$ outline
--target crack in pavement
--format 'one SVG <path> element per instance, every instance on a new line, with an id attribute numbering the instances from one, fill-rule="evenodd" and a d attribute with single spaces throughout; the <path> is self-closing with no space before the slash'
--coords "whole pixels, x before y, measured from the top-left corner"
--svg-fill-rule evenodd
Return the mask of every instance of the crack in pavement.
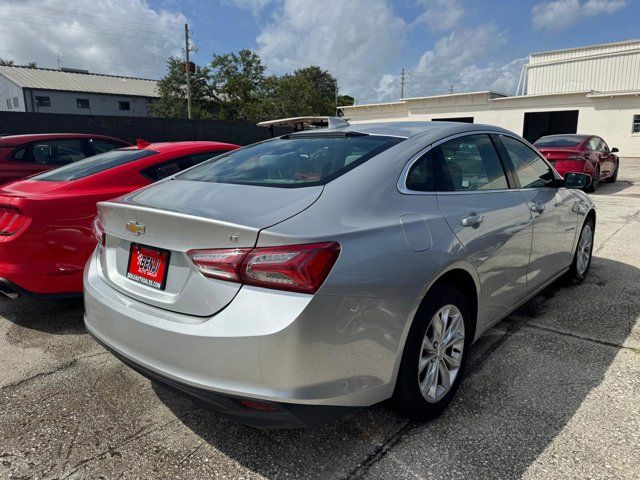
<path id="1" fill-rule="evenodd" d="M 617 349 L 623 349 L 630 350 L 636 353 L 640 353 L 640 349 L 638 348 L 626 346 L 621 344 L 605 340 L 601 340 L 596 338 L 567 331 L 556 329 L 546 326 L 528 322 L 523 326 L 533 329 L 540 330 L 560 335 L 583 340 L 606 346 L 613 347 Z"/>
<path id="2" fill-rule="evenodd" d="M 73 366 L 79 361 L 83 359 L 95 357 L 102 355 L 108 354 L 109 352 L 104 351 L 96 353 L 77 357 L 66 363 L 52 370 L 44 372 L 40 372 L 27 378 L 0 387 L 0 391 L 4 391 L 13 388 L 18 387 L 35 379 L 39 377 L 47 376 L 55 373 L 62 370 L 69 368 Z"/>

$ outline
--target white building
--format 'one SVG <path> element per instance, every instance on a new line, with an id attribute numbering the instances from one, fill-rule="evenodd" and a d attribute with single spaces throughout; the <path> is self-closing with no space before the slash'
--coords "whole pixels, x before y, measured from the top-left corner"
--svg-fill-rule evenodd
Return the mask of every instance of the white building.
<path id="1" fill-rule="evenodd" d="M 599 134 L 612 147 L 619 147 L 621 156 L 640 156 L 640 40 L 629 41 L 531 54 L 521 76 L 517 96 L 511 96 L 489 91 L 406 98 L 396 102 L 341 107 L 344 117 L 355 123 L 385 120 L 419 121 L 432 120 L 451 120 L 490 124 L 504 127 L 532 141 L 543 135 L 557 133 Z"/>
<path id="2" fill-rule="evenodd" d="M 59 70 L 6 66 L 0 66 L 0 111 L 103 115 L 130 116 L 149 116 L 149 103 L 159 97 L 156 81 L 144 79 L 88 73 L 87 71 L 65 69 Z"/>

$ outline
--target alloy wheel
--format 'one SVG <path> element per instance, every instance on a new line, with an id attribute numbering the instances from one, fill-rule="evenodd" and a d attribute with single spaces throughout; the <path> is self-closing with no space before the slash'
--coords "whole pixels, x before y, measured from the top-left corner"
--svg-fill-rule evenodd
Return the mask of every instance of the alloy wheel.
<path id="1" fill-rule="evenodd" d="M 576 263 L 576 271 L 579 275 L 583 275 L 587 269 L 591 258 L 593 239 L 593 232 L 590 224 L 586 224 L 583 229 L 578 244 Z"/>
<path id="2" fill-rule="evenodd" d="M 424 336 L 418 362 L 418 381 L 423 398 L 430 403 L 435 403 L 442 399 L 451 389 L 458 375 L 460 368 L 463 354 L 465 339 L 464 319 L 459 309 L 455 305 L 449 304 L 439 309 L 432 318 Z"/>

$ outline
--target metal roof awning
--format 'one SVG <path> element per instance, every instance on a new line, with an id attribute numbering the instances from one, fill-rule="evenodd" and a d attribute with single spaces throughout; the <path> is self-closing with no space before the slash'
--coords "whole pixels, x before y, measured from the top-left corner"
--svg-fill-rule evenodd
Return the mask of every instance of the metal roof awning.
<path id="1" fill-rule="evenodd" d="M 338 117 L 324 116 L 307 116 L 305 117 L 295 117 L 271 120 L 267 121 L 259 122 L 257 126 L 267 127 L 271 129 L 274 127 L 288 127 L 292 128 L 296 131 L 314 128 L 336 128 L 350 125 L 347 121 Z"/>

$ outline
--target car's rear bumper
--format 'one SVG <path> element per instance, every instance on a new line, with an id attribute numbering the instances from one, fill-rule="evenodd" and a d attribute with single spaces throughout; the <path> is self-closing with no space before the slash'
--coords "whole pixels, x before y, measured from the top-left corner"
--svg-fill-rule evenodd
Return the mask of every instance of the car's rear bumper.
<path id="1" fill-rule="evenodd" d="M 114 350 L 93 335 L 94 339 L 125 364 L 147 378 L 166 387 L 179 394 L 188 398 L 197 405 L 221 415 L 251 426 L 263 428 L 303 428 L 316 426 L 336 420 L 356 410 L 358 407 L 347 407 L 295 404 L 276 402 L 262 402 L 258 405 L 250 408 L 240 403 L 245 400 L 253 401 L 252 399 L 221 394 L 189 385 L 164 376 L 141 365 Z"/>
<path id="2" fill-rule="evenodd" d="M 392 396 L 406 330 L 417 301 L 410 299 L 382 299 L 363 297 L 316 296 L 243 287 L 232 303 L 212 317 L 206 318 L 183 315 L 148 305 L 126 296 L 109 285 L 98 270 L 96 259 L 93 255 L 85 270 L 85 322 L 87 329 L 95 338 L 139 369 L 144 369 L 192 396 L 214 398 L 241 398 L 285 404 L 287 412 L 299 412 L 303 406 L 352 407 L 369 406 Z"/>
<path id="3" fill-rule="evenodd" d="M 583 173 L 591 175 L 593 174 L 593 169 L 590 163 L 585 161 L 563 160 L 552 160 L 554 167 L 558 173 L 564 177 L 568 173 Z"/>

